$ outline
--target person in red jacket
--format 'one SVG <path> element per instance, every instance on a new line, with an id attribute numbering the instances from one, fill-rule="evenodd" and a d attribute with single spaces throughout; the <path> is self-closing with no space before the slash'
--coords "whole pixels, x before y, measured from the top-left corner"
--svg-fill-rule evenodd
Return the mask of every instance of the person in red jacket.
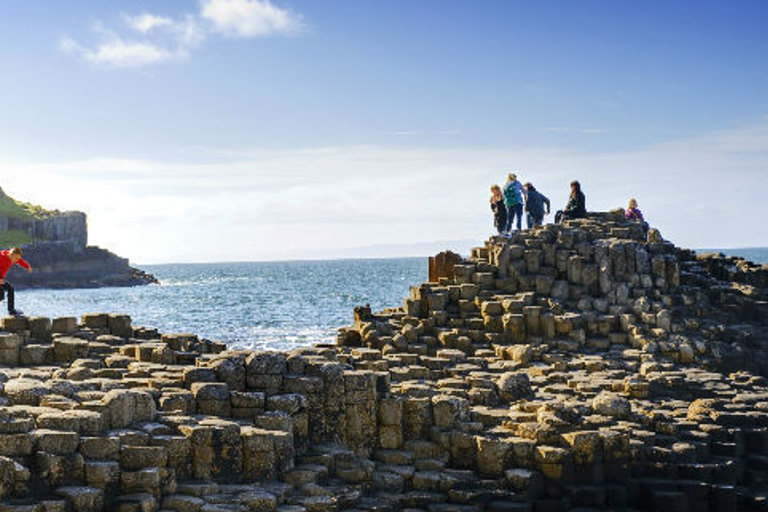
<path id="1" fill-rule="evenodd" d="M 7 291 L 8 297 L 8 314 L 18 316 L 24 314 L 20 311 L 15 309 L 15 294 L 13 286 L 5 280 L 6 275 L 11 266 L 17 264 L 29 272 L 32 272 L 32 267 L 22 257 L 22 250 L 18 247 L 14 247 L 9 250 L 4 250 L 0 252 L 0 301 L 4 300 Z"/>

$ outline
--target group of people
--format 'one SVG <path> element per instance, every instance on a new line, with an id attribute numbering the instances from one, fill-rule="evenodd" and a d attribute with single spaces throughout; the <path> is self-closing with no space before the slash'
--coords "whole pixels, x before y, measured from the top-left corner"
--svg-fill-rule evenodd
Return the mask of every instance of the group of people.
<path id="1" fill-rule="evenodd" d="M 503 188 L 494 183 L 490 188 L 491 194 L 489 202 L 494 215 L 494 225 L 501 236 L 510 238 L 513 228 L 521 231 L 523 211 L 526 213 L 527 229 L 543 225 L 544 216 L 550 214 L 550 200 L 537 190 L 531 182 L 521 184 L 516 174 L 510 172 Z M 585 197 L 578 180 L 570 182 L 570 192 L 567 204 L 563 209 L 556 212 L 554 222 L 561 223 L 565 220 L 583 218 L 587 215 Z M 632 198 L 624 212 L 625 219 L 644 221 L 642 213 L 638 207 L 636 199 Z"/>

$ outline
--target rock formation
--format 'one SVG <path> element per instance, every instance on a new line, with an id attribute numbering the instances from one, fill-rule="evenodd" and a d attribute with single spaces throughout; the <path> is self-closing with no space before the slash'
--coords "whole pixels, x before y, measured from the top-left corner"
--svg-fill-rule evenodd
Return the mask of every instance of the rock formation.
<path id="1" fill-rule="evenodd" d="M 87 245 L 88 240 L 86 214 L 74 211 L 65 212 L 52 211 L 19 202 L 9 197 L 0 188 L 0 241 L 3 249 L 15 244 L 23 247 L 25 259 L 33 265 L 35 271 L 31 274 L 14 266 L 7 275 L 17 288 L 41 287 L 52 288 L 87 288 L 107 286 L 131 286 L 158 282 L 154 277 L 138 269 L 130 267 L 128 260 L 101 248 Z"/>
<path id="2" fill-rule="evenodd" d="M 132 325 L 126 315 L 86 314 L 80 318 L 3 318 L 0 347 L 0 511 L 156 511 L 450 511 L 467 512 L 629 510 L 720 511 L 768 510 L 768 268 L 718 256 L 700 258 L 661 239 L 659 233 L 607 213 L 588 218 L 522 232 L 509 240 L 493 238 L 451 269 L 435 269 L 437 280 L 413 287 L 403 306 L 377 313 L 362 305 L 354 310 L 354 324 L 339 331 L 338 343 L 282 352 L 240 351 L 187 334 L 165 334 Z"/>

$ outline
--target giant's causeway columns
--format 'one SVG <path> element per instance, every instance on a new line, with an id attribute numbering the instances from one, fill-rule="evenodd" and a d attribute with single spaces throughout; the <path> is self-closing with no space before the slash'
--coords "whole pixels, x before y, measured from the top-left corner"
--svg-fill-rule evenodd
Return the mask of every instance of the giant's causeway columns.
<path id="1" fill-rule="evenodd" d="M 661 239 L 656 231 L 608 213 L 519 233 L 510 240 L 492 238 L 445 277 L 413 287 L 403 306 L 378 312 L 356 307 L 353 325 L 341 329 L 337 343 L 278 353 L 234 350 L 191 334 L 166 334 L 133 325 L 127 316 L 93 313 L 76 318 L 3 318 L 0 336 L 0 512 L 180 511 L 187 512 L 386 510 L 482 512 L 600 510 L 728 511 L 768 509 L 768 270 L 734 258 L 698 257 Z"/>

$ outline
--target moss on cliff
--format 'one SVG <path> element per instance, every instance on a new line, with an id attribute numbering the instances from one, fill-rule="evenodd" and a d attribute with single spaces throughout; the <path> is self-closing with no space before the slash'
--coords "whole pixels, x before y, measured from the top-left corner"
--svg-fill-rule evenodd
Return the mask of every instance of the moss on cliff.
<path id="1" fill-rule="evenodd" d="M 55 213 L 40 206 L 16 200 L 5 194 L 1 187 L 0 189 L 0 216 L 23 219 L 29 219 L 33 218 L 38 219 L 48 217 Z"/>
<path id="2" fill-rule="evenodd" d="M 25 231 L 21 230 L 10 230 L 6 231 L 0 231 L 0 248 L 5 249 L 10 247 L 26 245 L 33 242 L 34 238 Z"/>

